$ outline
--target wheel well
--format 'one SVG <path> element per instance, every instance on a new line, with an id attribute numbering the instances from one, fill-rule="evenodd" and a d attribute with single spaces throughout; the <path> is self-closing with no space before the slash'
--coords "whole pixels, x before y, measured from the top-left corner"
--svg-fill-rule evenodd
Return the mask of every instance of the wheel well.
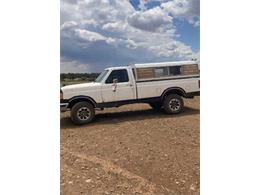
<path id="1" fill-rule="evenodd" d="M 171 89 L 166 89 L 163 93 L 161 97 L 163 100 L 167 95 L 172 94 L 176 94 L 182 97 L 186 97 L 186 93 L 183 89 L 179 88 L 173 88 Z"/>
<path id="2" fill-rule="evenodd" d="M 96 106 L 96 105 L 95 101 L 90 98 L 86 97 L 77 97 L 79 98 L 74 98 L 69 101 L 69 106 L 67 107 L 72 108 L 76 103 L 81 102 L 87 102 L 93 105 L 94 109 Z"/>

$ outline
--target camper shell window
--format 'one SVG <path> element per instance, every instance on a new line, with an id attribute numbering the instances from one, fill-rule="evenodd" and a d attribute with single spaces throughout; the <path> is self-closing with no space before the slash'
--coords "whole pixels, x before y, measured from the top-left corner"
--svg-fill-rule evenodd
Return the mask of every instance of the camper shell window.
<path id="1" fill-rule="evenodd" d="M 169 76 L 169 72 L 168 67 L 157 67 L 159 68 L 155 68 L 155 76 L 156 78 L 165 77 Z"/>
<path id="2" fill-rule="evenodd" d="M 169 68 L 169 72 L 171 76 L 174 75 L 181 75 L 181 66 L 170 66 Z"/>

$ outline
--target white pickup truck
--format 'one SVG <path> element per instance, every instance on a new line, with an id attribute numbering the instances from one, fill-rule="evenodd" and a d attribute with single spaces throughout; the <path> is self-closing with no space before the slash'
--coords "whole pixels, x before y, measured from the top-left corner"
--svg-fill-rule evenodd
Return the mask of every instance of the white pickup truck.
<path id="1" fill-rule="evenodd" d="M 182 111 L 184 104 L 182 98 L 192 98 L 200 95 L 200 84 L 198 63 L 195 61 L 180 61 L 176 62 L 171 62 L 139 64 L 135 64 L 122 67 L 113 67 L 105 69 L 98 77 L 95 82 L 72 85 L 62 87 L 60 93 L 60 105 L 61 111 L 70 110 L 71 119 L 74 123 L 79 125 L 91 122 L 95 116 L 95 110 L 111 107 L 118 107 L 126 104 L 141 103 L 148 103 L 153 109 L 163 109 L 168 114 L 176 114 Z"/>

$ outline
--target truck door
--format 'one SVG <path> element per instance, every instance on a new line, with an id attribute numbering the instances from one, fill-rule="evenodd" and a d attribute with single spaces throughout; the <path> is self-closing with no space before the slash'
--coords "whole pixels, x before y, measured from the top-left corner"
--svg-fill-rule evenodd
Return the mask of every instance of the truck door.
<path id="1" fill-rule="evenodd" d="M 110 74 L 107 78 L 102 86 L 102 96 L 103 102 L 114 102 L 126 100 L 130 100 L 135 99 L 135 90 L 133 81 L 132 77 L 129 77 L 128 69 L 115 69 L 117 70 L 112 70 Z"/>

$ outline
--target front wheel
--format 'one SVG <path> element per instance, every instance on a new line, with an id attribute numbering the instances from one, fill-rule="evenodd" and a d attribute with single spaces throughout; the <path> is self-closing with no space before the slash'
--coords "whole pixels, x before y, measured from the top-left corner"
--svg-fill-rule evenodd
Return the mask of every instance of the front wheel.
<path id="1" fill-rule="evenodd" d="M 183 109 L 184 105 L 183 100 L 179 95 L 175 94 L 171 94 L 171 95 L 166 96 L 163 102 L 163 106 L 166 113 L 169 114 L 175 114 L 180 113 Z"/>
<path id="2" fill-rule="evenodd" d="M 92 121 L 95 116 L 95 111 L 93 105 L 87 102 L 79 102 L 74 105 L 73 106 L 71 110 L 71 119 L 75 124 L 80 125 L 86 124 Z"/>

